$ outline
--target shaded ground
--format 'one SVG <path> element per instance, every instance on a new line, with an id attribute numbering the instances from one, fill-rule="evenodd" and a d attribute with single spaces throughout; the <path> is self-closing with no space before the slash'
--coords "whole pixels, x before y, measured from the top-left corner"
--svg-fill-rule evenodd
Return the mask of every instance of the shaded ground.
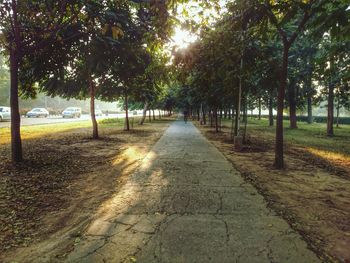
<path id="1" fill-rule="evenodd" d="M 251 182 L 263 195 L 271 207 L 288 221 L 294 229 L 301 233 L 308 243 L 324 260 L 350 262 L 350 184 L 348 155 L 346 153 L 350 145 L 344 145 L 341 150 L 341 137 L 325 139 L 320 133 L 321 140 L 311 137 L 310 141 L 303 144 L 301 140 L 307 140 L 307 135 L 300 131 L 293 131 L 287 135 L 286 159 L 287 167 L 284 171 L 275 170 L 272 166 L 274 158 L 272 138 L 269 134 L 271 128 L 249 126 L 248 131 L 248 144 L 242 152 L 234 152 L 230 139 L 230 129 L 226 126 L 221 133 L 214 133 L 210 127 L 200 127 L 201 131 L 215 144 L 244 176 L 247 181 Z M 327 154 L 318 154 L 321 150 Z M 316 153 L 310 151 L 311 146 Z"/>
<path id="2" fill-rule="evenodd" d="M 59 252 L 72 249 L 75 241 L 79 239 L 80 233 L 89 222 L 102 202 L 110 197 L 128 174 L 133 171 L 150 148 L 168 126 L 170 120 L 156 121 L 151 124 L 147 123 L 143 126 L 135 126 L 135 130 L 129 133 L 122 131 L 122 121 L 117 122 L 105 120 L 101 125 L 101 139 L 94 141 L 90 139 L 91 129 L 88 122 L 83 123 L 47 125 L 38 127 L 23 127 L 23 147 L 25 151 L 25 162 L 17 166 L 10 165 L 9 156 L 9 134 L 7 129 L 0 129 L 0 186 L 0 261 L 10 257 L 15 260 L 18 254 L 23 258 L 36 253 L 32 251 L 36 244 L 42 244 L 43 249 L 54 245 Z M 66 236 L 65 245 L 59 242 L 45 243 L 49 237 L 60 236 Z"/>

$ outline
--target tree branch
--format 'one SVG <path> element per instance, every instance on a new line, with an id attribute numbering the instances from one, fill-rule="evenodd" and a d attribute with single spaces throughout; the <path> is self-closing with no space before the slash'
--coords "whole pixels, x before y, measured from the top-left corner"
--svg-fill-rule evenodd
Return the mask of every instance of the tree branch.
<path id="1" fill-rule="evenodd" d="M 275 15 L 272 11 L 272 8 L 268 1 L 266 0 L 264 5 L 263 6 L 270 21 L 276 28 L 278 32 L 281 37 L 283 42 L 286 43 L 288 42 L 287 33 L 283 30 L 279 24 L 277 19 Z"/>

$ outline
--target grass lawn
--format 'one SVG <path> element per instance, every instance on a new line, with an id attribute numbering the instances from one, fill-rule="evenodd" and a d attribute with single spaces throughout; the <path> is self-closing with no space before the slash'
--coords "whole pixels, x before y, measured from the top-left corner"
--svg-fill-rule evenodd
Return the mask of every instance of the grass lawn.
<path id="1" fill-rule="evenodd" d="M 334 127 L 334 131 L 335 135 L 332 137 L 326 136 L 326 124 L 322 123 L 318 123 L 308 124 L 304 122 L 298 122 L 298 129 L 289 129 L 289 121 L 284 121 L 284 139 L 286 147 L 286 151 L 299 150 L 301 149 L 304 153 L 317 158 L 326 165 L 333 165 L 349 172 L 350 168 L 350 125 L 342 125 L 338 128 Z M 275 142 L 275 126 L 269 127 L 267 119 L 262 119 L 260 120 L 249 118 L 247 128 L 247 137 L 249 141 L 254 144 L 262 144 L 268 148 L 273 149 Z M 231 121 L 229 120 L 225 120 L 221 123 L 224 125 L 223 132 L 226 133 L 230 133 Z M 241 128 L 243 129 L 244 125 L 242 123 Z"/>
<path id="2" fill-rule="evenodd" d="M 51 136 L 60 133 L 65 133 L 79 129 L 89 128 L 93 126 L 92 125 L 90 120 L 83 120 L 81 121 L 49 124 L 45 124 L 29 126 L 21 126 L 21 139 L 25 140 L 37 138 L 41 138 L 44 136 Z M 102 130 L 108 128 L 113 128 L 124 129 L 124 118 L 118 118 L 120 119 L 113 118 L 98 121 L 99 126 Z M 0 128 L 0 144 L 6 144 L 10 143 L 11 139 L 10 128 Z M 140 117 L 132 118 L 130 120 L 130 125 L 133 123 L 135 127 Z M 88 132 L 88 130 L 85 131 Z"/>
<path id="3" fill-rule="evenodd" d="M 289 129 L 289 121 L 284 121 L 285 132 L 284 133 L 285 139 L 287 143 L 321 151 L 339 154 L 349 157 L 350 153 L 350 125 L 343 125 L 338 128 L 334 128 L 335 135 L 331 137 L 326 136 L 326 124 L 322 123 L 318 123 L 308 124 L 304 122 L 298 122 L 298 129 Z M 247 131 L 255 136 L 260 136 L 266 139 L 273 140 L 275 137 L 275 127 L 269 127 L 267 119 L 258 120 L 254 119 L 248 119 L 248 127 Z"/>

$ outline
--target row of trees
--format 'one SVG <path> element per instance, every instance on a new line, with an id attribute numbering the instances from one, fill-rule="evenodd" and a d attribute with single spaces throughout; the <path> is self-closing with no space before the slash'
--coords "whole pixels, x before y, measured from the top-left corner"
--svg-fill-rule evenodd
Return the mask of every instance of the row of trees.
<path id="1" fill-rule="evenodd" d="M 144 104 L 144 110 L 154 107 L 162 107 L 165 102 L 164 86 L 167 79 L 166 56 L 161 52 L 161 48 L 171 30 L 172 25 L 165 2 L 155 0 L 151 1 L 105 0 L 107 1 L 87 0 L 57 1 L 32 1 L 2 0 L 0 4 L 0 49 L 9 60 L 10 79 L 11 135 L 12 160 L 17 163 L 23 160 L 20 130 L 19 97 L 27 98 L 34 97 L 40 92 L 52 96 L 60 96 L 64 98 L 90 99 L 90 109 L 93 126 L 93 138 L 98 138 L 98 127 L 95 115 L 95 98 L 107 101 L 123 100 L 126 112 L 126 129 L 129 130 L 128 107 L 130 101 Z"/>
<path id="2" fill-rule="evenodd" d="M 341 0 L 329 1 L 298 1 L 238 0 L 228 4 L 228 12 L 211 27 L 203 27 L 199 41 L 195 42 L 187 49 L 176 52 L 176 67 L 178 79 L 186 93 L 186 101 L 187 107 L 205 112 L 211 112 L 215 119 L 219 111 L 235 112 L 234 135 L 239 136 L 240 113 L 247 114 L 248 109 L 265 107 L 269 109 L 270 125 L 273 125 L 273 109 L 277 109 L 275 155 L 275 166 L 280 169 L 284 167 L 283 150 L 283 114 L 285 109 L 289 109 L 290 128 L 297 129 L 297 109 L 308 109 L 308 123 L 312 123 L 312 105 L 327 100 L 328 114 L 327 135 L 332 136 L 334 132 L 333 127 L 335 102 L 337 110 L 342 107 L 350 108 L 350 81 L 350 14 L 348 1 Z"/>

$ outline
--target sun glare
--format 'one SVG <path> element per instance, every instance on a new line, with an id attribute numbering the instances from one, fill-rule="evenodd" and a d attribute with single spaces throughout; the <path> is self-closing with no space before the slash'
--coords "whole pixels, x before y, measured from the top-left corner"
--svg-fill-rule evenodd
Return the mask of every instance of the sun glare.
<path id="1" fill-rule="evenodd" d="M 174 46 L 178 48 L 185 48 L 190 44 L 196 41 L 197 37 L 196 35 L 192 34 L 188 31 L 182 29 L 178 27 L 179 28 L 176 28 L 171 42 L 172 46 Z"/>

